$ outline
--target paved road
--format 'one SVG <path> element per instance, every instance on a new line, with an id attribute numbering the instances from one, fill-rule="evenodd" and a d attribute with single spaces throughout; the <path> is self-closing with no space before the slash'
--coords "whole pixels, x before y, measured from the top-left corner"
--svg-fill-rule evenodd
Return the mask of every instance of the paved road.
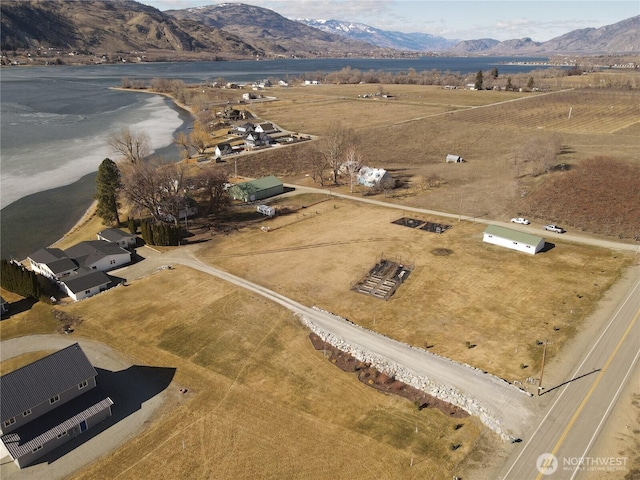
<path id="1" fill-rule="evenodd" d="M 613 466 L 592 463 L 612 460 L 589 458 L 589 452 L 615 404 L 624 386 L 631 380 L 640 388 L 640 381 L 638 360 L 640 353 L 640 278 L 635 278 L 630 292 L 620 304 L 610 320 L 594 339 L 591 347 L 581 360 L 570 379 L 576 379 L 543 394 L 540 398 L 548 396 L 551 403 L 538 425 L 514 451 L 505 464 L 498 478 L 504 480 L 542 479 L 573 480 L 582 476 L 586 471 L 576 466 L 580 458 L 585 458 L 585 467 L 605 471 Z"/>

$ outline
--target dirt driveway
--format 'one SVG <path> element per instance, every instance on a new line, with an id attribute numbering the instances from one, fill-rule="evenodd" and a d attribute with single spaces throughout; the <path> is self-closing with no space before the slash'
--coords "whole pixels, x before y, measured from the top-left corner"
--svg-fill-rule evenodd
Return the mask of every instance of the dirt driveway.
<path id="1" fill-rule="evenodd" d="M 0 460 L 0 477 L 4 480 L 22 479 L 37 480 L 55 480 L 64 478 L 112 450 L 136 434 L 146 423 L 161 404 L 170 398 L 179 397 L 178 387 L 171 385 L 174 369 L 134 365 L 129 358 L 101 343 L 77 337 L 56 335 L 36 335 L 7 340 L 0 343 L 0 360 L 4 360 L 29 352 L 45 350 L 58 350 L 78 342 L 98 372 L 98 384 L 114 401 L 111 418 L 42 458 L 41 463 L 19 470 L 8 455 Z"/>

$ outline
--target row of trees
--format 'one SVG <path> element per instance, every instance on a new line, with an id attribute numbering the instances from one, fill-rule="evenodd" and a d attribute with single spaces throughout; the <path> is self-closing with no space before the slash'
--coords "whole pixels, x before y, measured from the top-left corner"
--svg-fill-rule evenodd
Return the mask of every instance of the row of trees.
<path id="1" fill-rule="evenodd" d="M 15 293 L 24 297 L 29 297 L 37 299 L 42 295 L 43 289 L 36 274 L 32 271 L 25 269 L 22 265 L 2 259 L 0 270 L 2 288 Z"/>
<path id="2" fill-rule="evenodd" d="M 166 246 L 174 246 L 179 245 L 182 237 L 182 230 L 180 226 L 176 226 L 163 223 L 154 223 L 146 220 L 141 223 L 141 236 L 146 243 L 151 245 Z"/>

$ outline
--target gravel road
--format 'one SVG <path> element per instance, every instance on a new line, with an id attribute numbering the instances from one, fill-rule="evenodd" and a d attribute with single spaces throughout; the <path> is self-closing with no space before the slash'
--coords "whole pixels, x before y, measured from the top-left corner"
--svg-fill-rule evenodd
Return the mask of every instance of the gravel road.
<path id="1" fill-rule="evenodd" d="M 485 424 L 505 438 L 511 436 L 519 438 L 531 416 L 530 408 L 531 398 L 519 389 L 496 377 L 469 366 L 458 363 L 367 330 L 327 312 L 303 305 L 264 287 L 204 263 L 195 257 L 199 245 L 191 245 L 161 254 L 143 254 L 145 261 L 122 269 L 113 273 L 130 281 L 170 265 L 181 265 L 201 271 L 263 296 L 283 306 L 299 316 L 305 324 L 311 325 L 340 342 L 341 349 L 367 353 L 379 367 L 387 367 L 387 371 L 398 372 L 422 380 L 428 387 L 428 393 L 460 406 L 474 415 L 478 415 Z"/>

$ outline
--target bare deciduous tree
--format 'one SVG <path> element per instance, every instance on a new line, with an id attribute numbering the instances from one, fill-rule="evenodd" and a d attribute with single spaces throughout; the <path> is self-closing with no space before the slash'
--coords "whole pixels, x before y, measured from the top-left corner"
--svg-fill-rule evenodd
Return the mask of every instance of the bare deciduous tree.
<path id="1" fill-rule="evenodd" d="M 195 176 L 195 186 L 203 191 L 207 198 L 208 210 L 209 213 L 218 213 L 224 206 L 228 204 L 230 198 L 226 191 L 226 186 L 228 182 L 228 173 L 225 169 L 214 167 L 208 167 L 203 169 Z"/>
<path id="2" fill-rule="evenodd" d="M 189 142 L 192 147 L 200 154 L 204 154 L 206 150 L 211 144 L 211 135 L 206 131 L 198 125 L 189 135 Z"/>
<path id="3" fill-rule="evenodd" d="M 151 151 L 149 144 L 149 138 L 147 134 L 143 132 L 132 132 L 127 126 L 109 137 L 108 143 L 114 156 L 120 160 L 132 164 L 137 164 L 142 162 L 142 160 L 150 155 Z"/>
<path id="4" fill-rule="evenodd" d="M 184 151 L 184 156 L 187 160 L 191 158 L 191 153 L 190 149 L 191 145 L 188 136 L 183 132 L 178 132 L 174 138 L 174 142 L 177 146 L 182 148 Z"/>
<path id="5" fill-rule="evenodd" d="M 328 131 L 316 144 L 316 148 L 323 155 L 329 169 L 331 169 L 334 184 L 338 184 L 338 178 L 344 155 L 348 147 L 354 144 L 354 133 L 352 129 L 346 129 L 338 122 L 331 127 Z"/>
<path id="6" fill-rule="evenodd" d="M 347 148 L 345 156 L 345 161 L 343 164 L 343 169 L 349 178 L 350 186 L 350 192 L 353 193 L 354 184 L 357 178 L 358 173 L 363 165 L 362 157 L 360 153 L 355 146 L 352 145 Z"/>
<path id="7" fill-rule="evenodd" d="M 184 165 L 178 164 L 162 165 L 158 166 L 156 162 L 142 162 L 135 164 L 126 164 L 122 170 L 122 193 L 131 206 L 134 212 L 141 215 L 150 214 L 157 220 L 164 221 L 169 216 L 173 216 L 176 223 L 180 209 L 184 208 L 184 198 L 186 190 Z"/>
<path id="8" fill-rule="evenodd" d="M 162 199 L 156 167 L 146 162 L 142 162 L 137 164 L 126 164 L 121 168 L 122 176 L 122 193 L 124 197 L 130 205 L 134 214 L 142 215 L 151 214 L 155 219 L 160 220 L 159 206 L 161 203 Z"/>
<path id="9" fill-rule="evenodd" d="M 321 187 L 325 185 L 325 171 L 327 170 L 328 166 L 327 162 L 325 158 L 320 152 L 316 151 L 311 151 L 309 155 L 310 176 L 314 182 L 320 183 Z"/>

